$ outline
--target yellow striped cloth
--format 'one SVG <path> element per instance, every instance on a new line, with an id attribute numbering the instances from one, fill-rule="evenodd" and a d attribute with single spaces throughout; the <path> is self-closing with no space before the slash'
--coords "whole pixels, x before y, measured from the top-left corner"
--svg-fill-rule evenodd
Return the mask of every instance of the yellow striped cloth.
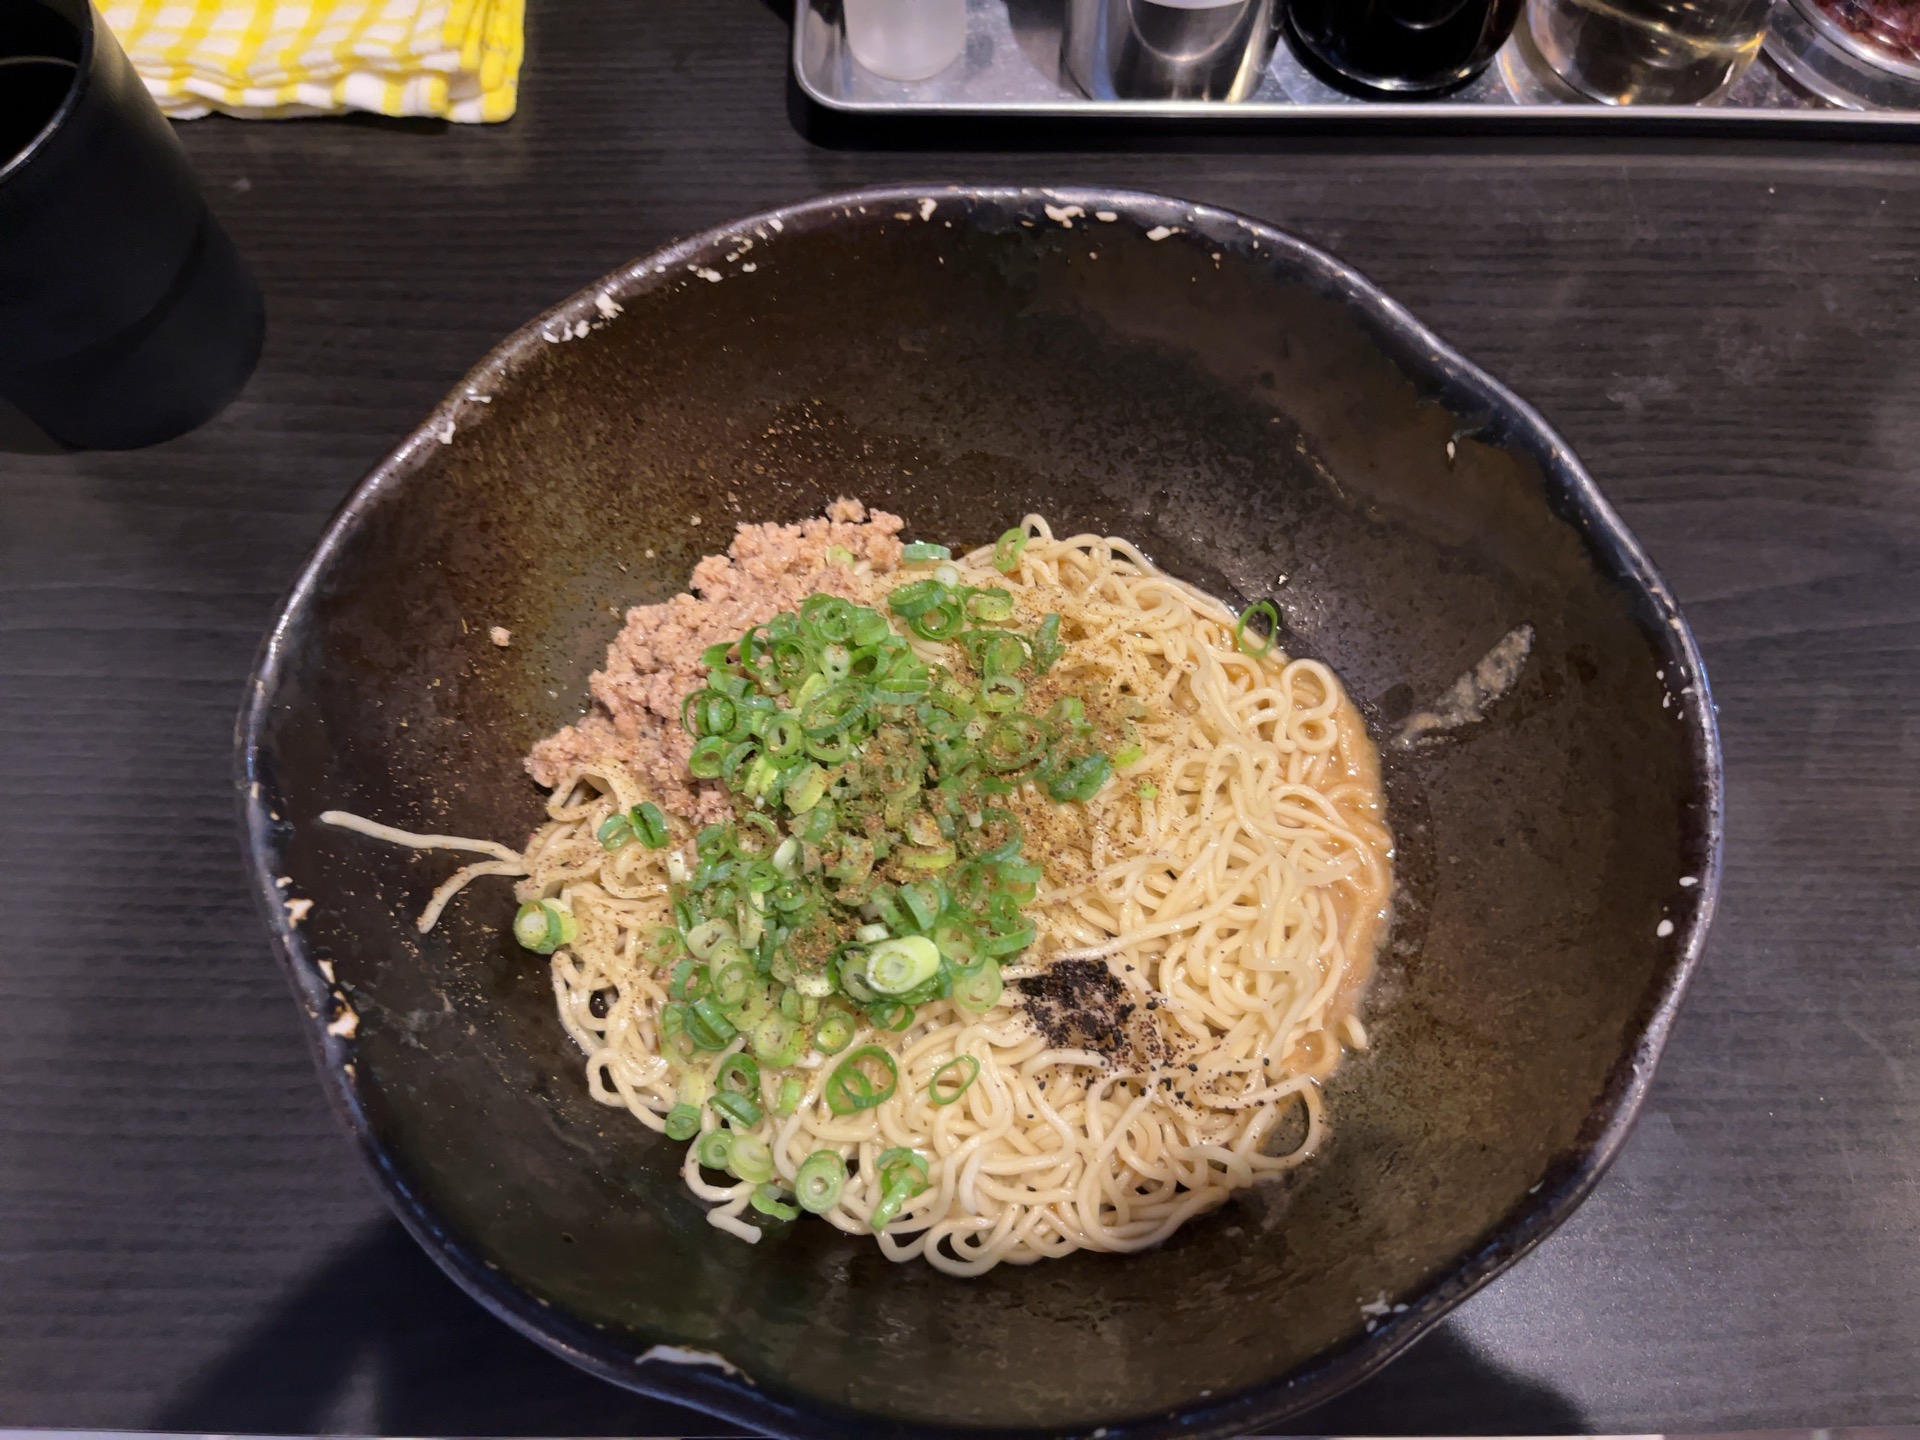
<path id="1" fill-rule="evenodd" d="M 524 0 L 101 0 L 102 13 L 165 114 L 188 119 L 215 111 L 249 118 L 275 118 L 359 110 L 397 116 L 435 116 L 463 122 L 497 122 L 513 115 L 524 46 Z"/>

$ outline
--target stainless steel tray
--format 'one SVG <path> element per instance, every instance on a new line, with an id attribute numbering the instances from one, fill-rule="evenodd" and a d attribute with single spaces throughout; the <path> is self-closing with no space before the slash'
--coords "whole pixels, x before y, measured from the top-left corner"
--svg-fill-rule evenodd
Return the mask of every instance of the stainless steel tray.
<path id="1" fill-rule="evenodd" d="M 845 43 L 838 0 L 796 0 L 792 64 L 798 86 L 809 98 L 833 111 L 868 117 L 974 117 L 1089 118 L 1258 124 L 1416 122 L 1435 128 L 1465 125 L 1610 130 L 1620 127 L 1789 129 L 1826 126 L 1892 128 L 1920 126 L 1920 111 L 1842 109 L 1795 85 L 1764 57 L 1713 103 L 1690 106 L 1615 107 L 1584 101 L 1550 74 L 1527 39 L 1524 21 L 1488 71 L 1469 86 L 1448 96 L 1414 102 L 1361 99 L 1331 88 L 1304 68 L 1282 40 L 1260 88 L 1246 101 L 1097 101 L 1086 98 L 1060 71 L 1061 0 L 968 0 L 968 43 L 963 57 L 930 81 L 907 83 L 880 79 L 854 61 Z"/>

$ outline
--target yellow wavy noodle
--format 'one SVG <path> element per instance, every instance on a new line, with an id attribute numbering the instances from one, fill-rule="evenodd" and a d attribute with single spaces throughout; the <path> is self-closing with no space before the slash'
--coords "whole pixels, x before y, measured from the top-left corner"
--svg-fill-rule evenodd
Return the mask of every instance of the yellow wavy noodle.
<path id="1" fill-rule="evenodd" d="M 1376 757 L 1356 711 L 1327 667 L 1278 653 L 1254 659 L 1235 647 L 1234 615 L 1215 600 L 1156 570 L 1126 541 L 1085 535 L 1056 540 L 1040 516 L 1026 518 L 1030 538 L 1011 577 L 993 571 L 987 549 L 959 560 L 963 583 L 1006 585 L 1025 624 L 1057 611 L 1068 648 L 1056 682 L 1086 695 L 1129 695 L 1146 708 L 1138 729 L 1145 756 L 1080 809 L 1027 795 L 1015 801 L 1047 876 L 1033 910 L 1040 937 L 1008 980 L 1035 975 L 1059 958 L 1104 959 L 1136 1005 L 1130 1025 L 1155 1031 L 1153 1044 L 1098 1051 L 1051 1044 L 1022 1009 L 1019 983 L 983 1016 L 941 1001 L 921 1006 L 908 1033 L 860 1032 L 853 1045 L 881 1044 L 898 1058 L 901 1079 L 894 1096 L 873 1110 L 836 1117 L 821 1098 L 834 1061 L 808 1056 L 806 1100 L 787 1118 L 770 1114 L 777 1073 L 763 1079 L 766 1119 L 757 1127 L 786 1183 L 812 1151 L 831 1148 L 855 1163 L 839 1202 L 823 1218 L 851 1234 L 869 1234 L 879 1153 L 903 1145 L 929 1157 L 929 1184 L 877 1238 L 886 1255 L 966 1275 L 1079 1250 L 1132 1251 L 1153 1245 L 1239 1188 L 1303 1162 L 1322 1143 L 1326 1122 L 1318 1086 L 1366 1035 L 1354 1008 L 1382 925 L 1390 887 L 1391 840 L 1383 821 Z M 564 896 L 580 924 L 576 943 L 551 958 L 559 1016 L 584 1053 L 590 1093 L 657 1130 L 680 1096 L 658 1045 L 665 981 L 643 959 L 645 936 L 669 921 L 666 852 L 630 845 L 609 855 L 594 838 L 601 820 L 648 797 L 632 776 L 611 763 L 563 777 L 525 854 L 520 900 Z M 759 1232 L 742 1219 L 753 1186 L 710 1181 L 687 1149 L 683 1175 L 718 1227 L 753 1241 Z M 978 1079 L 955 1104 L 934 1106 L 927 1085 L 940 1065 L 963 1053 L 979 1060 Z M 1304 1105 L 1305 1139 L 1274 1154 L 1276 1123 Z"/>

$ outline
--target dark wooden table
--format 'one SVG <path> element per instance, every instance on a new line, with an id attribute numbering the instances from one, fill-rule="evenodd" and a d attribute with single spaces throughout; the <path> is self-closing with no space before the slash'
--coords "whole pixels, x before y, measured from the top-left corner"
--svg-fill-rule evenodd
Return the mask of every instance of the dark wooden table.
<path id="1" fill-rule="evenodd" d="M 481 1434 L 712 1432 L 714 1425 L 577 1376 L 459 1296 L 389 1221 L 322 1103 L 283 985 L 243 891 L 227 783 L 232 715 L 260 632 L 330 510 L 496 337 L 595 276 L 675 235 L 808 193 L 894 178 L 1123 183 L 1247 210 L 1339 252 L 1542 407 L 1578 449 L 1682 596 L 1717 688 L 1728 759 L 1730 845 L 1724 911 L 1636 1137 L 1574 1222 L 1377 1380 L 1295 1428 L 1354 1433 L 1703 1429 L 1920 1422 L 1920 324 L 1920 153 L 1858 142 L 1088 136 L 1056 131 L 846 133 L 789 100 L 783 16 L 752 0 L 553 0 L 535 8 L 522 113 L 506 127 L 201 121 L 182 130 L 218 210 L 259 272 L 272 319 L 265 360 L 241 401 L 201 434 L 137 455 L 0 453 L 0 1425 Z"/>

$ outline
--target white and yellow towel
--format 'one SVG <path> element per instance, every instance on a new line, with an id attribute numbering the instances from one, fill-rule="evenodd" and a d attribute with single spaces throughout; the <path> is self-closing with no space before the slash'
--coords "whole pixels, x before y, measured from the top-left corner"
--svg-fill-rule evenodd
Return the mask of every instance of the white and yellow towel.
<path id="1" fill-rule="evenodd" d="M 187 119 L 215 111 L 251 118 L 277 118 L 360 110 L 395 116 L 434 116 L 462 122 L 497 122 L 513 115 L 524 40 L 524 0 L 102 0 L 101 11 L 165 114 Z"/>

